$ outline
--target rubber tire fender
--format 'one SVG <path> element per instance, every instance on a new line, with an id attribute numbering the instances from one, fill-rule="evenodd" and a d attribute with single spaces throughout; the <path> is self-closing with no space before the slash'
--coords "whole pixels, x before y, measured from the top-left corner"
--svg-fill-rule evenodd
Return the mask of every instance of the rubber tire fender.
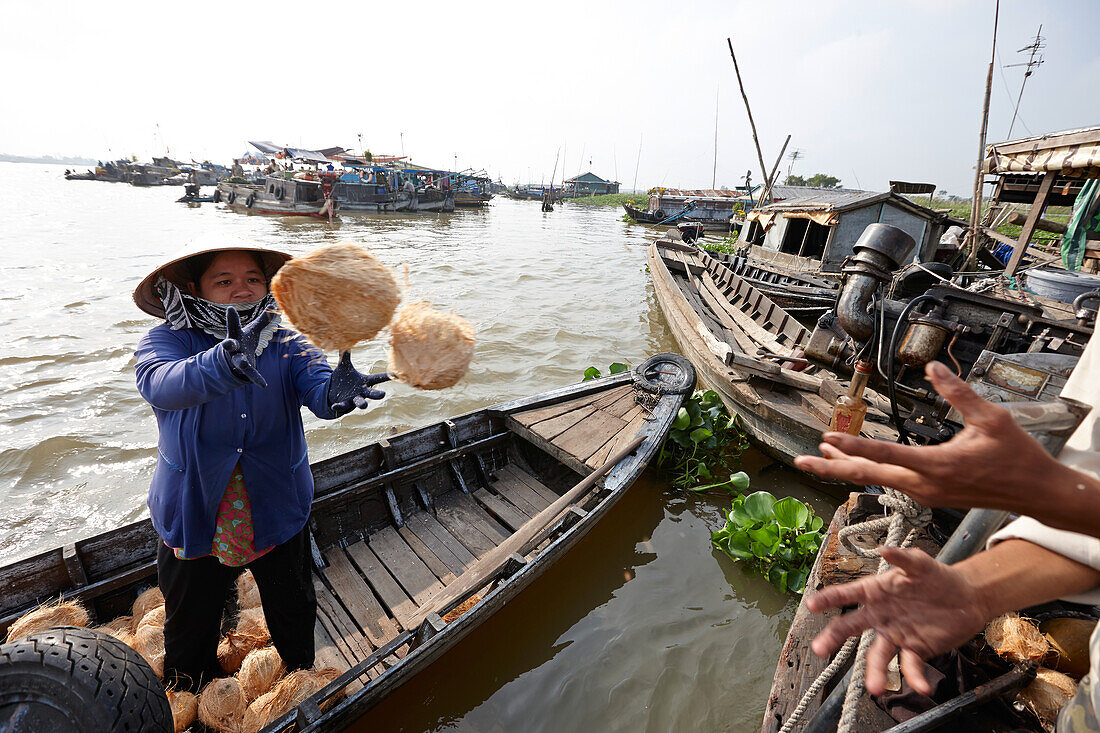
<path id="1" fill-rule="evenodd" d="M 216 188 L 213 194 L 213 202 L 217 203 L 221 202 L 222 198 L 222 194 L 220 189 Z"/>
<path id="2" fill-rule="evenodd" d="M 234 204 L 237 197 L 236 191 L 231 191 L 228 196 L 227 200 L 229 204 Z"/>
<path id="3" fill-rule="evenodd" d="M 249 194 L 248 198 L 246 200 L 245 204 L 247 208 L 252 208 L 255 202 L 256 195 L 254 192 Z"/>
<path id="4" fill-rule="evenodd" d="M 640 388 L 659 395 L 668 394 L 680 395 L 693 393 L 696 381 L 696 372 L 691 362 L 680 354 L 660 353 L 650 357 L 632 372 L 634 384 Z M 673 376 L 673 380 L 669 382 L 661 381 L 658 372 L 662 375 Z"/>
<path id="5" fill-rule="evenodd" d="M 83 733 L 114 731 L 148 731 L 170 733 L 174 730 L 171 709 L 161 683 L 148 663 L 133 649 L 107 634 L 90 629 L 73 627 L 58 627 L 0 646 L 0 729 L 12 733 L 43 733 L 62 730 Z"/>
<path id="6" fill-rule="evenodd" d="M 654 213 L 657 218 L 663 220 L 666 216 L 664 210 L 659 208 Z"/>

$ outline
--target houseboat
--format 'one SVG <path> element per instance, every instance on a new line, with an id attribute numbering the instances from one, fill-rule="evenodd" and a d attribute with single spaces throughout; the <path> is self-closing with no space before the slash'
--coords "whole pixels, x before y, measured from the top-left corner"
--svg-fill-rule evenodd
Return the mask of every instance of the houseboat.
<path id="1" fill-rule="evenodd" d="M 332 196 L 336 174 L 326 173 L 318 174 L 298 173 L 291 178 L 271 176 L 263 178 L 261 183 L 233 183 L 225 180 L 219 183 L 213 199 L 237 210 L 261 214 L 283 216 L 305 216 L 317 218 L 333 218 L 340 203 Z"/>
<path id="2" fill-rule="evenodd" d="M 660 188 L 650 191 L 648 209 L 642 210 L 629 204 L 623 204 L 627 215 L 636 222 L 647 224 L 673 224 L 682 222 L 703 224 L 707 229 L 727 231 L 739 228 L 744 214 L 752 208 L 753 200 L 742 191 L 734 190 L 696 189 L 697 190 Z"/>

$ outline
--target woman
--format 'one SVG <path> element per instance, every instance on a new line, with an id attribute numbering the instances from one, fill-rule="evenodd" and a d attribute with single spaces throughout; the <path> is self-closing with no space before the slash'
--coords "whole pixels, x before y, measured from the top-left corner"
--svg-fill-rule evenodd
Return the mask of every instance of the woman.
<path id="1" fill-rule="evenodd" d="M 165 681 L 194 690 L 221 673 L 216 654 L 225 599 L 237 576 L 247 567 L 254 575 L 273 642 L 290 670 L 312 667 L 314 659 L 315 602 L 307 521 L 314 492 L 300 410 L 303 405 L 321 419 L 334 419 L 385 395 L 370 387 L 388 376 L 358 374 L 346 352 L 334 372 L 320 351 L 295 332 L 282 328 L 267 282 L 290 255 L 257 247 L 231 247 L 206 250 L 175 258 L 146 277 L 134 292 L 135 303 L 145 312 L 166 320 L 143 336 L 136 353 L 137 387 L 155 411 L 159 432 L 158 459 L 148 498 L 152 523 L 163 541 L 158 553 L 158 581 L 165 598 Z"/>

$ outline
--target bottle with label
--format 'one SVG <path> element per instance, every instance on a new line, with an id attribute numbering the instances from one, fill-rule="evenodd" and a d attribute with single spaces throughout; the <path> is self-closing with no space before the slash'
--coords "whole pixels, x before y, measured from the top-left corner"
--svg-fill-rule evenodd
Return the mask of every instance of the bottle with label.
<path id="1" fill-rule="evenodd" d="M 870 361 L 862 361 L 857 362 L 847 395 L 838 396 L 833 412 L 829 431 L 846 433 L 852 435 L 859 435 L 866 415 L 867 407 L 866 403 L 863 399 L 863 393 L 870 378 L 872 365 Z"/>

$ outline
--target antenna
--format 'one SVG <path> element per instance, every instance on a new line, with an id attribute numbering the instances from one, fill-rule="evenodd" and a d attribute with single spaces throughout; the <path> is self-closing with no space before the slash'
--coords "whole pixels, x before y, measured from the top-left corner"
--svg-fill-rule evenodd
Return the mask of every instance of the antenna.
<path id="1" fill-rule="evenodd" d="M 1007 65 L 1008 68 L 1021 66 L 1026 67 L 1020 90 L 1007 136 L 1010 139 L 1027 80 L 1037 67 L 1043 64 L 1045 60 L 1041 53 L 1046 48 L 1045 37 L 1041 36 L 1042 25 L 1040 24 L 1034 40 L 1028 45 L 1018 50 L 1018 53 L 1029 53 L 1028 60 L 1023 63 Z"/>
<path id="2" fill-rule="evenodd" d="M 790 161 L 788 166 L 787 177 L 789 178 L 792 174 L 793 165 L 797 161 L 805 157 L 803 149 L 797 149 L 792 150 L 788 157 Z"/>

